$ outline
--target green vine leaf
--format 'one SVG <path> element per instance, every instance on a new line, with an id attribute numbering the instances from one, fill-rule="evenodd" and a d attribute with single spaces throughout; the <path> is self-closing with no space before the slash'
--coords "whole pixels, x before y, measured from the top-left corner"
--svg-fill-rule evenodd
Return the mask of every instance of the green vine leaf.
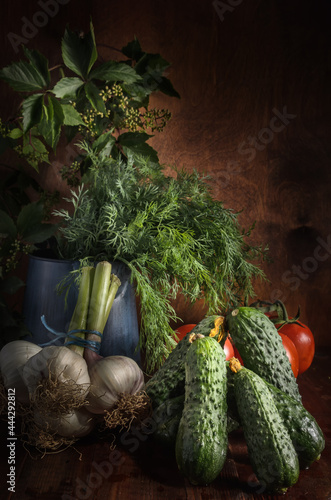
<path id="1" fill-rule="evenodd" d="M 93 108 L 103 114 L 106 114 L 106 108 L 103 100 L 101 96 L 98 87 L 91 81 L 86 84 L 85 85 L 85 92 L 87 97 Z"/>
<path id="2" fill-rule="evenodd" d="M 31 92 L 43 90 L 47 85 L 47 81 L 41 73 L 31 64 L 25 61 L 19 61 L 8 66 L 0 70 L 0 78 L 9 84 L 15 91 L 22 92 Z"/>
<path id="3" fill-rule="evenodd" d="M 39 165 L 42 163 L 49 163 L 48 150 L 40 139 L 34 135 L 36 129 L 32 128 L 27 134 L 23 136 L 23 144 L 22 151 L 24 156 L 29 164 L 39 173 Z"/>
<path id="4" fill-rule="evenodd" d="M 18 216 L 17 221 L 17 228 L 20 234 L 24 236 L 26 229 L 29 225 L 40 224 L 43 219 L 43 207 L 39 202 L 34 202 L 27 205 L 23 206 Z"/>
<path id="5" fill-rule="evenodd" d="M 57 225 L 42 223 L 43 217 L 43 207 L 39 202 L 35 202 L 24 206 L 18 216 L 17 221 L 17 228 L 18 232 L 23 239 L 27 242 L 33 244 L 41 242 L 52 236 L 55 232 Z"/>
<path id="6" fill-rule="evenodd" d="M 42 243 L 55 234 L 57 226 L 47 223 L 43 223 L 39 224 L 36 224 L 32 227 L 28 227 L 23 235 L 24 239 L 27 243 L 33 244 Z"/>
<path id="7" fill-rule="evenodd" d="M 43 111 L 43 101 L 44 97 L 43 94 L 32 94 L 24 100 L 22 107 L 23 113 L 23 132 L 25 133 L 29 130 L 35 125 L 39 123 L 41 119 Z"/>
<path id="8" fill-rule="evenodd" d="M 91 79 L 95 79 L 104 81 L 109 82 L 115 82 L 119 81 L 127 83 L 133 83 L 142 81 L 142 79 L 133 68 L 124 63 L 113 61 L 109 61 L 102 64 L 96 68 L 92 70 L 89 76 Z"/>
<path id="9" fill-rule="evenodd" d="M 53 149 L 55 149 L 59 139 L 61 131 L 61 128 L 64 122 L 64 115 L 62 107 L 58 100 L 51 96 L 49 96 L 47 105 L 44 103 L 43 109 L 43 113 L 42 118 L 38 127 L 39 131 L 44 138 L 47 144 Z"/>
<path id="10" fill-rule="evenodd" d="M 125 146 L 130 147 L 136 146 L 146 142 L 149 138 L 154 137 L 144 132 L 124 132 L 118 137 L 118 141 L 121 145 Z"/>
<path id="11" fill-rule="evenodd" d="M 158 89 L 163 93 L 171 97 L 175 97 L 180 98 L 180 94 L 174 89 L 173 85 L 169 79 L 163 76 L 159 82 Z"/>
<path id="12" fill-rule="evenodd" d="M 170 65 L 160 54 L 153 54 L 145 53 L 138 61 L 135 67 L 136 72 L 141 75 L 144 75 L 145 73 L 156 76 L 161 76 L 163 73 Z"/>
<path id="13" fill-rule="evenodd" d="M 144 53 L 141 48 L 140 44 L 137 38 L 135 37 L 133 41 L 129 42 L 126 46 L 122 48 L 122 53 L 128 57 L 130 59 L 137 61 L 144 55 Z"/>
<path id="14" fill-rule="evenodd" d="M 151 54 L 145 53 L 137 63 L 134 69 L 142 76 L 144 83 L 144 88 L 150 91 L 149 93 L 160 91 L 169 96 L 179 98 L 180 96 L 178 92 L 174 88 L 171 82 L 163 75 L 164 71 L 171 65 L 163 57 L 158 54 Z"/>
<path id="15" fill-rule="evenodd" d="M 97 138 L 94 142 L 92 148 L 93 146 L 93 151 L 103 156 L 104 157 L 110 156 L 111 152 L 116 140 L 114 136 L 112 135 L 111 131 L 108 131 Z"/>
<path id="16" fill-rule="evenodd" d="M 87 79 L 87 78 L 92 67 L 97 59 L 97 51 L 95 41 L 93 26 L 91 22 L 90 27 L 90 31 L 84 35 L 80 35 L 66 28 L 62 42 L 62 55 L 64 63 L 68 68 L 83 79 Z"/>
<path id="17" fill-rule="evenodd" d="M 36 152 L 42 155 L 44 154 L 48 154 L 48 150 L 47 149 L 41 140 L 37 137 L 34 137 L 33 135 L 29 138 L 29 142 Z"/>
<path id="18" fill-rule="evenodd" d="M 151 93 L 151 89 L 144 86 L 140 84 L 136 83 L 131 84 L 123 83 L 123 88 L 130 96 L 132 100 L 137 102 L 138 103 L 140 107 L 144 107 L 147 108 L 149 103 L 149 97 Z"/>
<path id="19" fill-rule="evenodd" d="M 85 124 L 82 119 L 80 113 L 70 104 L 62 104 L 61 102 L 61 105 L 63 113 L 63 124 L 69 126 L 78 126 L 80 125 L 85 126 Z"/>
<path id="20" fill-rule="evenodd" d="M 48 62 L 47 58 L 38 51 L 36 50 L 30 50 L 25 46 L 23 46 L 23 49 L 26 56 L 29 60 L 31 64 L 36 70 L 43 78 L 45 83 L 44 86 L 49 86 L 50 82 L 50 74 L 48 66 Z"/>
<path id="21" fill-rule="evenodd" d="M 23 134 L 23 130 L 19 128 L 14 128 L 7 134 L 7 138 L 8 137 L 15 140 L 19 139 Z"/>
<path id="22" fill-rule="evenodd" d="M 133 144 L 129 146 L 123 145 L 123 152 L 127 157 L 138 165 L 144 164 L 145 161 L 148 160 L 154 163 L 159 163 L 158 152 L 148 144 L 143 142 L 141 143 Z"/>
<path id="23" fill-rule="evenodd" d="M 57 98 L 65 98 L 76 99 L 78 90 L 84 85 L 84 81 L 79 78 L 75 77 L 64 77 L 55 85 L 52 91 Z"/>

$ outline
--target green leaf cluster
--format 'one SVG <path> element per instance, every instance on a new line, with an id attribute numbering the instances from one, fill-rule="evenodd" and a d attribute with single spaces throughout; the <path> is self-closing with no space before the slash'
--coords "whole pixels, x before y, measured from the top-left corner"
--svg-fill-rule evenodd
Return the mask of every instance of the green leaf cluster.
<path id="1" fill-rule="evenodd" d="M 79 133 L 91 144 L 106 134 L 112 134 L 113 140 L 124 130 L 135 132 L 139 130 L 162 130 L 170 118 L 170 113 L 166 110 L 149 109 L 149 96 L 154 92 L 161 91 L 170 96 L 180 97 L 163 73 L 170 66 L 160 55 L 145 53 L 136 38 L 120 51 L 124 59 L 120 61 L 109 60 L 98 64 L 98 55 L 93 26 L 91 22 L 89 32 L 83 36 L 66 28 L 61 45 L 62 62 L 56 83 L 52 85 L 51 73 L 59 69 L 49 69 L 49 62 L 38 50 L 23 49 L 27 60 L 15 62 L 0 70 L 0 78 L 21 94 L 23 98 L 15 125 L 8 124 L 7 136 L 17 143 L 11 146 L 38 171 L 41 164 L 49 162 L 49 153 L 56 150 L 62 131 L 65 131 L 69 140 Z M 146 139 L 142 139 L 136 146 L 138 154 L 148 155 L 153 149 L 145 143 Z M 118 146 L 109 151 L 112 155 L 126 154 L 118 142 Z M 82 172 L 88 166 L 88 162 L 82 162 Z"/>
<path id="2" fill-rule="evenodd" d="M 170 319 L 177 319 L 171 303 L 179 291 L 185 295 L 189 303 L 204 299 L 211 314 L 223 312 L 230 306 L 239 304 L 245 296 L 254 294 L 252 283 L 255 278 L 263 276 L 263 272 L 252 262 L 263 255 L 263 249 L 247 245 L 246 236 L 239 224 L 237 215 L 212 198 L 207 179 L 195 172 L 189 173 L 183 170 L 174 170 L 172 175 L 166 176 L 161 165 L 142 157 L 139 163 L 127 162 L 97 155 L 88 149 L 89 156 L 92 162 L 86 182 L 71 198 L 72 211 L 63 210 L 56 212 L 64 222 L 59 243 L 63 258 L 83 259 L 87 257 L 98 260 L 122 260 L 130 268 L 141 308 L 141 323 L 140 336 L 141 346 L 146 355 L 147 369 L 151 371 L 160 366 L 173 345 L 173 333 L 169 325 Z"/>

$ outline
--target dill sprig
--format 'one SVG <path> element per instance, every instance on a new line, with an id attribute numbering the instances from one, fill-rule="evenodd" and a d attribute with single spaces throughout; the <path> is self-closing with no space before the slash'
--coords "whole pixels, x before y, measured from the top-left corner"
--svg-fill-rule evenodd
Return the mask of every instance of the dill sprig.
<path id="1" fill-rule="evenodd" d="M 88 176 L 68 201 L 72 204 L 72 211 L 63 209 L 55 213 L 65 222 L 60 230 L 59 245 L 62 258 L 79 259 L 88 257 L 92 259 L 125 262 L 129 268 L 141 309 L 140 346 L 145 352 L 146 370 L 150 372 L 159 367 L 174 345 L 173 333 L 169 321 L 179 319 L 171 304 L 179 292 L 185 295 L 190 303 L 202 298 L 206 302 L 209 314 L 217 314 L 231 306 L 238 305 L 245 297 L 254 295 L 253 282 L 256 277 L 265 278 L 263 271 L 253 262 L 265 255 L 265 250 L 260 247 L 251 246 L 246 242 L 251 230 L 244 232 L 238 221 L 238 215 L 211 196 L 208 180 L 195 171 L 190 173 L 183 170 L 173 169 L 172 175 L 167 176 L 160 165 L 142 158 L 137 166 L 130 159 L 123 161 L 96 155 L 87 144 L 82 144 L 91 162 Z"/>

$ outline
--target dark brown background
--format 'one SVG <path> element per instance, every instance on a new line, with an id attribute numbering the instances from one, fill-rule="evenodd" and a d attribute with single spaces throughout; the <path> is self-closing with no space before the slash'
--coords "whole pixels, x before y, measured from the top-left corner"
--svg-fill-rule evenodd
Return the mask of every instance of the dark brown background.
<path id="1" fill-rule="evenodd" d="M 145 51 L 159 53 L 173 64 L 167 75 L 181 95 L 180 101 L 160 95 L 154 100 L 157 105 L 169 107 L 174 117 L 163 133 L 152 140 L 162 162 L 208 173 L 214 177 L 213 187 L 215 196 L 235 211 L 243 210 L 239 220 L 246 227 L 257 221 L 252 241 L 269 245 L 273 262 L 264 267 L 270 283 L 256 286 L 257 296 L 266 299 L 283 299 L 292 315 L 301 304 L 303 321 L 308 323 L 314 333 L 318 345 L 330 345 L 329 324 L 331 260 L 330 169 L 331 142 L 330 137 L 330 46 L 329 23 L 331 9 L 328 0 L 227 0 L 215 2 L 211 0 L 103 0 L 17 1 L 2 5 L 1 26 L 1 67 L 23 56 L 15 52 L 9 33 L 24 37 L 28 19 L 36 28 L 30 27 L 27 47 L 41 50 L 55 65 L 60 62 L 58 48 L 66 23 L 73 29 L 88 30 L 90 17 L 93 21 L 100 58 L 118 58 L 112 47 L 121 48 L 136 35 Z M 0 113 L 5 118 L 14 108 L 15 103 L 6 85 L 1 82 Z M 45 187 L 61 187 L 57 171 L 60 163 L 56 162 L 42 173 Z M 186 322 L 196 322 L 201 314 L 200 304 L 191 312 L 178 303 L 179 311 Z M 45 11 L 45 6 L 58 10 L 45 17 L 38 14 Z M 283 125 L 275 116 L 286 113 Z"/>

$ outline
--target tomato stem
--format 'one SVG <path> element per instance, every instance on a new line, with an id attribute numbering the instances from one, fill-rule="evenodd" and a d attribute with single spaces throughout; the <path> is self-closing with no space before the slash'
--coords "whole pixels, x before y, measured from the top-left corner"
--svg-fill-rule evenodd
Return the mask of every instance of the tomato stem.
<path id="1" fill-rule="evenodd" d="M 276 319 L 272 320 L 279 326 L 277 326 L 277 330 L 281 330 L 279 329 L 286 324 L 297 324 L 302 325 L 298 322 L 300 315 L 300 304 L 298 307 L 298 311 L 296 315 L 292 318 L 289 318 L 288 315 L 286 308 L 282 301 L 278 300 L 274 302 L 274 304 L 278 313 L 278 319 Z"/>
<path id="2" fill-rule="evenodd" d="M 265 313 L 275 312 L 276 313 L 275 317 L 271 316 L 269 318 L 273 323 L 278 325 L 277 328 L 278 330 L 286 324 L 291 324 L 293 323 L 301 325 L 298 321 L 300 316 L 300 304 L 298 307 L 298 312 L 293 318 L 289 318 L 286 308 L 283 302 L 279 300 L 277 300 L 273 303 L 269 301 L 259 300 L 253 303 L 249 306 L 256 308 L 262 312 Z"/>

